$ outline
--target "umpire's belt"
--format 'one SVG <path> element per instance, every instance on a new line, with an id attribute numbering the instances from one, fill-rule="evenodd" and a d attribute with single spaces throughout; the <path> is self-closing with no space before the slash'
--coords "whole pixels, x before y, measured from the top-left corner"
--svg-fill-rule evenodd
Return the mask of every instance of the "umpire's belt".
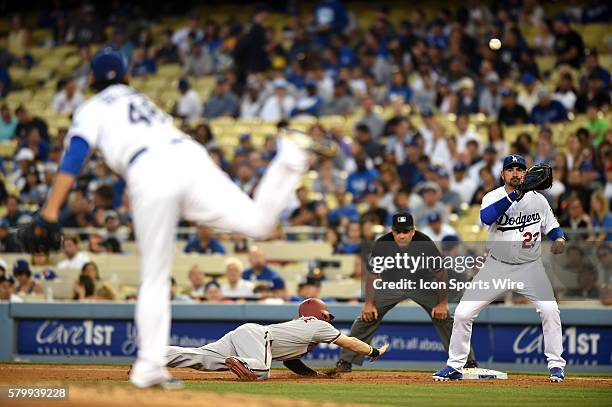
<path id="1" fill-rule="evenodd" d="M 533 260 L 521 263 L 517 263 L 507 262 L 499 259 L 492 255 L 490 255 L 490 257 L 499 262 L 504 263 L 502 264 L 513 265 L 520 265 L 532 263 L 533 262 L 537 260 Z"/>

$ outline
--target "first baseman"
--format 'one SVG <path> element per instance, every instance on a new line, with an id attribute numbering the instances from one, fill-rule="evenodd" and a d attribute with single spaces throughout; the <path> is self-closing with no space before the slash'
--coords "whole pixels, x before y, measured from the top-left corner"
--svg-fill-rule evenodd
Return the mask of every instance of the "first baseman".
<path id="1" fill-rule="evenodd" d="M 240 233 L 253 238 L 264 238 L 272 231 L 281 210 L 287 205 L 296 185 L 307 169 L 308 149 L 316 146 L 303 134 L 292 132 L 279 139 L 279 153 L 270 165 L 258 186 L 253 200 L 243 193 L 214 163 L 204 148 L 174 126 L 172 118 L 157 107 L 149 98 L 127 85 L 126 77 L 127 65 L 122 53 L 106 47 L 92 59 L 92 89 L 97 93 L 75 112 L 66 140 L 65 152 L 50 194 L 41 212 L 19 235 L 26 250 L 33 250 L 40 235 L 51 237 L 50 248 L 58 249 L 62 236 L 57 223 L 59 210 L 89 155 L 96 149 L 100 151 L 107 165 L 126 180 L 141 257 L 141 280 L 136 307 L 135 318 L 138 331 L 138 354 L 130 375 L 130 382 L 137 387 L 178 387 L 180 383 L 171 377 L 166 368 L 165 349 L 169 340 L 171 312 L 169 297 L 172 257 L 178 221 L 181 217 L 210 226 Z"/>
<path id="2" fill-rule="evenodd" d="M 433 375 L 434 380 L 461 379 L 463 369 L 469 353 L 473 321 L 486 306 L 508 289 L 496 288 L 491 283 L 487 289 L 479 283 L 507 279 L 522 284 L 522 288 L 515 288 L 514 291 L 525 296 L 534 304 L 542 322 L 544 341 L 544 351 L 547 358 L 551 382 L 561 382 L 564 378 L 564 368 L 566 363 L 562 356 L 563 348 L 560 314 L 549 279 L 546 275 L 541 258 L 541 235 L 546 234 L 553 243 L 551 251 L 560 254 L 565 248 L 565 236 L 545 197 L 536 191 L 526 191 L 521 187 L 526 173 L 525 159 L 517 154 L 505 157 L 501 177 L 505 184 L 483 196 L 480 214 L 481 222 L 488 226 L 487 247 L 489 254 L 482 268 L 473 280 L 475 289 L 467 290 L 455 311 L 455 317 L 450 344 L 447 366 Z"/>
<path id="3" fill-rule="evenodd" d="M 203 371 L 217 371 L 230 370 L 242 380 L 264 380 L 269 378 L 272 360 L 282 361 L 287 368 L 300 375 L 309 376 L 317 375 L 317 372 L 305 365 L 300 359 L 319 343 L 333 343 L 339 346 L 375 360 L 387 351 L 387 343 L 379 349 L 374 348 L 358 339 L 344 335 L 329 323 L 335 318 L 328 310 L 327 306 L 321 299 L 311 298 L 302 302 L 299 307 L 298 318 L 287 322 L 269 325 L 247 323 L 228 333 L 217 341 L 198 348 L 190 348 L 174 346 L 167 347 L 166 354 L 167 366 L 191 368 Z"/>

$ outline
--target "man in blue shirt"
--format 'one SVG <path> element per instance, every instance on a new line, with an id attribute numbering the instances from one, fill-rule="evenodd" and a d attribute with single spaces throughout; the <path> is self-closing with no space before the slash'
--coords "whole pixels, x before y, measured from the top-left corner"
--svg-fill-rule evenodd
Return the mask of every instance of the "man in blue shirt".
<path id="1" fill-rule="evenodd" d="M 531 122 L 537 124 L 544 124 L 564 121 L 568 120 L 567 112 L 564 106 L 558 101 L 552 99 L 548 90 L 543 89 L 538 92 L 539 99 L 537 104 L 533 109 L 531 113 Z"/>
<path id="2" fill-rule="evenodd" d="M 366 157 L 362 155 L 355 158 L 357 169 L 348 176 L 347 181 L 347 191 L 353 194 L 354 199 L 359 200 L 365 193 L 369 184 L 378 178 L 378 171 L 375 169 L 368 169 L 366 166 Z"/>
<path id="3" fill-rule="evenodd" d="M 285 285 L 284 281 L 280 275 L 266 265 L 266 259 L 261 248 L 255 246 L 250 249 L 248 258 L 251 268 L 244 270 L 241 277 L 245 280 L 256 282 L 256 285 L 263 285 L 260 283 L 266 284 L 269 288 L 274 289 L 278 287 L 284 287 Z"/>
<path id="4" fill-rule="evenodd" d="M 197 235 L 189 240 L 184 249 L 184 253 L 216 254 L 215 253 L 221 254 L 225 254 L 225 249 L 218 240 L 211 237 L 210 228 L 201 225 L 197 227 Z"/>

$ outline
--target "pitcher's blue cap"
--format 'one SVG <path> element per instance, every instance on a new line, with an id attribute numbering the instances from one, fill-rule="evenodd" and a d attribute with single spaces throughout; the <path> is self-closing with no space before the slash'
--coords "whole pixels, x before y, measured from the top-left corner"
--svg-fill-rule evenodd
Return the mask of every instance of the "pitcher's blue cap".
<path id="1" fill-rule="evenodd" d="M 120 51 L 112 49 L 111 47 L 106 47 L 95 55 L 91 63 L 92 72 L 96 82 L 109 81 L 121 81 L 125 76 L 127 72 L 127 60 Z"/>
<path id="2" fill-rule="evenodd" d="M 503 168 L 504 170 L 511 167 L 517 166 L 526 169 L 526 163 L 524 158 L 520 155 L 510 155 L 506 157 L 505 156 L 503 163 Z"/>

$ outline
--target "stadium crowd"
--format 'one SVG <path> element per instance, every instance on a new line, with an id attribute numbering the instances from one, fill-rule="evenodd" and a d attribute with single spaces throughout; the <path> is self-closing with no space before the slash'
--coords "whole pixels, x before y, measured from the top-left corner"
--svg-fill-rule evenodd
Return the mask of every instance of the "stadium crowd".
<path id="1" fill-rule="evenodd" d="M 39 17 L 36 27 L 27 27 L 19 13 L 12 16 L 10 32 L 0 33 L 0 92 L 7 101 L 20 84 L 10 78 L 10 66 L 36 67 L 36 58 L 30 53 L 32 28 L 48 28 L 45 47 L 78 46 L 80 62 L 69 76 L 58 78 L 51 109 L 59 114 L 71 114 L 85 99 L 92 47 L 115 47 L 125 55 L 132 78 L 152 78 L 163 65 L 180 64 L 183 73 L 174 79 L 180 95 L 168 111 L 180 121 L 181 129 L 198 141 L 244 192 L 252 194 L 276 150 L 275 136 L 271 133 L 260 148 L 249 133 L 242 134 L 232 152 L 220 144 L 211 124 L 221 117 L 271 122 L 279 128 L 289 126 L 293 120 L 338 115 L 355 119 L 351 131 L 314 121 L 308 129 L 310 136 L 338 144 L 339 154 L 333 159 L 312 160 L 314 180 L 299 188 L 281 220 L 283 226 L 308 226 L 325 230 L 318 236 L 331 243 L 335 254 L 359 254 L 364 241 L 373 241 L 380 226 L 389 226 L 392 213 L 401 210 L 411 211 L 419 228 L 437 241 L 460 240 L 462 234 L 451 226 L 451 218 L 466 214 L 470 205 L 479 205 L 484 194 L 498 186 L 502 158 L 508 154 L 522 154 L 530 165 L 542 162 L 553 166 L 554 184 L 545 194 L 570 240 L 612 241 L 612 133 L 610 105 L 610 67 L 602 65 L 601 56 L 612 52 L 611 43 L 605 49 L 587 49 L 576 25 L 610 22 L 610 6 L 604 1 L 591 1 L 585 8 L 570 3 L 560 13 L 550 14 L 538 0 L 500 1 L 490 7 L 474 0 L 454 9 L 406 9 L 400 5 L 374 4 L 370 26 L 360 27 L 350 5 L 338 0 L 323 0 L 310 10 L 288 1 L 280 25 L 268 23 L 273 16 L 267 6 L 255 6 L 248 23 L 234 18 L 213 19 L 194 11 L 180 27 L 155 29 L 159 16 L 149 16 L 137 6 L 125 5 L 101 14 L 88 2 L 75 9 L 62 8 L 60 2 Z M 6 101 L 0 107 L 0 141 L 18 143 L 14 156 L 2 159 L 0 197 L 6 208 L 0 224 L 0 252 L 13 253 L 21 251 L 9 231 L 27 220 L 44 200 L 59 162 L 67 129 L 61 127 L 52 135 L 44 118 L 31 113 L 26 103 L 11 107 Z M 94 156 L 70 196 L 60 222 L 67 228 L 76 228 L 77 235 L 67 240 L 66 261 L 85 267 L 77 242 L 89 253 L 121 253 L 123 244 L 133 239 L 125 183 Z M 199 227 L 194 235 L 182 235 L 185 253 L 224 253 L 207 228 Z M 196 286 L 190 298 L 225 292 L 217 282 Z M 205 99 L 195 85 L 200 76 L 212 76 L 214 85 Z M 84 278 L 75 285 L 75 297 L 94 296 L 92 285 Z M 499 51 L 488 47 L 489 38 L 499 38 L 503 45 Z M 533 39 L 525 37 L 524 26 L 538 27 Z M 291 239 L 280 226 L 273 239 Z M 552 66 L 539 66 L 540 56 L 554 60 Z M 510 138 L 508 134 L 518 127 L 524 129 Z M 244 243 L 238 236 L 235 247 Z"/>

